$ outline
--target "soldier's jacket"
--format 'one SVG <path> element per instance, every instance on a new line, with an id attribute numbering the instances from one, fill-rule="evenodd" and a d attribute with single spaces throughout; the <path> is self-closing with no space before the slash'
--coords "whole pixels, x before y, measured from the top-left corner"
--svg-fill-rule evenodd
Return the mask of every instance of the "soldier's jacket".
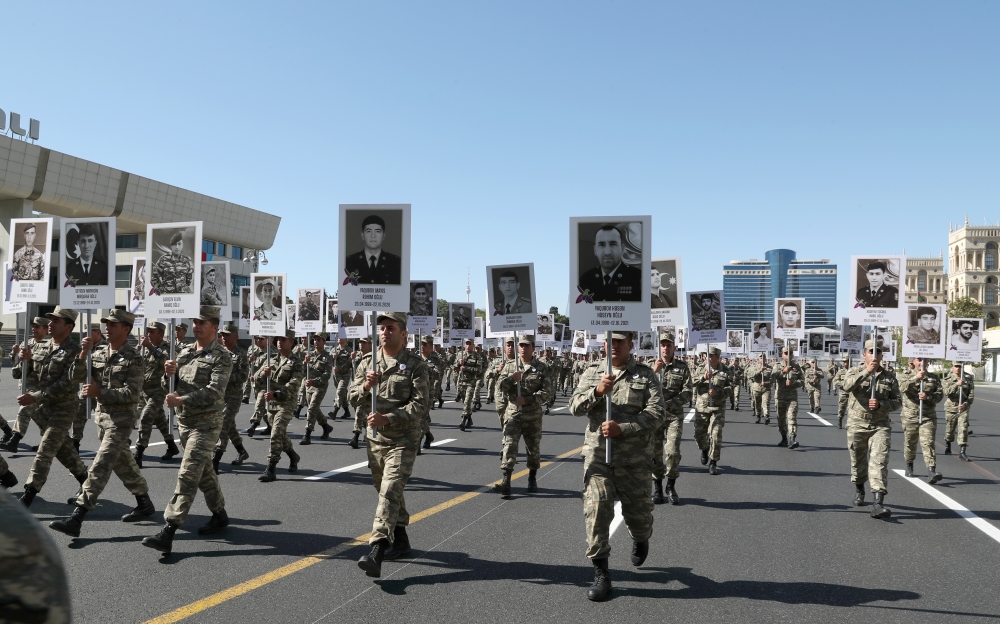
<path id="1" fill-rule="evenodd" d="M 561 358 L 561 367 L 563 371 L 569 371 L 573 368 L 574 362 L 568 355 Z"/>
<path id="2" fill-rule="evenodd" d="M 143 349 L 140 356 L 143 361 L 143 381 L 141 391 L 141 398 L 161 398 L 166 395 L 162 385 L 162 379 L 164 375 L 164 364 L 169 357 L 167 345 L 161 342 L 161 344 L 152 348 Z"/>
<path id="3" fill-rule="evenodd" d="M 301 359 L 291 353 L 286 357 L 282 357 L 276 349 L 272 354 L 269 362 L 265 363 L 255 374 L 256 387 L 263 389 L 267 388 L 267 376 L 264 369 L 269 366 L 271 369 L 269 390 L 275 394 L 275 399 L 268 403 L 268 409 L 273 412 L 283 408 L 287 410 L 295 410 L 298 392 L 304 378 L 304 367 Z"/>
<path id="4" fill-rule="evenodd" d="M 836 377 L 836 373 L 838 372 L 839 368 L 835 365 L 831 363 L 826 369 L 826 375 L 832 379 Z"/>
<path id="5" fill-rule="evenodd" d="M 333 353 L 333 365 L 337 370 L 336 375 L 338 379 L 350 378 L 352 374 L 352 364 L 351 353 L 348 348 L 342 348 L 338 346 Z"/>
<path id="6" fill-rule="evenodd" d="M 112 351 L 110 345 L 106 343 L 91 353 L 91 382 L 100 385 L 100 397 L 95 399 L 94 414 L 95 424 L 106 427 L 111 425 L 130 426 L 134 423 L 143 380 L 143 361 L 137 350 L 125 342 L 116 353 Z M 86 377 L 86 360 L 75 359 L 73 363 L 74 369 L 79 368 L 80 372 L 74 370 L 72 375 Z"/>
<path id="7" fill-rule="evenodd" d="M 810 389 L 817 390 L 821 389 L 821 383 L 825 375 L 823 371 L 817 368 L 810 367 L 804 370 L 804 378 L 805 386 Z"/>
<path id="8" fill-rule="evenodd" d="M 377 362 L 380 379 L 377 389 L 375 410 L 388 418 L 389 424 L 377 430 L 376 442 L 417 442 L 422 434 L 421 420 L 430 407 L 430 388 L 427 362 L 404 347 L 395 358 L 380 355 Z M 348 402 L 364 413 L 370 412 L 372 392 L 364 389 L 366 378 L 372 363 L 372 354 L 368 353 L 362 358 L 348 392 Z"/>
<path id="9" fill-rule="evenodd" d="M 161 257 L 153 267 L 150 276 L 150 285 L 164 293 L 193 293 L 194 266 L 190 257 L 184 254 L 176 254 L 170 253 Z"/>
<path id="10" fill-rule="evenodd" d="M 249 375 L 250 365 L 247 356 L 247 352 L 237 345 L 230 353 L 232 361 L 232 366 L 229 381 L 226 387 L 224 398 L 227 402 L 242 398 L 243 387 Z"/>
<path id="11" fill-rule="evenodd" d="M 38 344 L 32 351 L 32 360 L 29 364 L 29 376 L 35 377 L 30 381 L 36 389 L 29 393 L 35 398 L 37 409 L 68 409 L 75 412 L 77 404 L 79 384 L 85 380 L 85 367 L 78 367 L 73 371 L 72 363 L 81 349 L 79 344 L 72 334 L 58 346 L 50 339 Z"/>
<path id="12" fill-rule="evenodd" d="M 29 359 L 27 363 L 27 367 L 29 371 L 25 379 L 24 388 L 27 394 L 37 389 L 37 376 L 33 375 L 31 371 L 33 364 L 33 360 Z M 12 355 L 12 377 L 19 381 L 22 377 L 21 359 Z M 29 349 L 34 352 L 36 345 L 44 344 L 49 339 L 36 343 L 33 338 L 29 338 L 26 344 Z"/>
<path id="13" fill-rule="evenodd" d="M 743 380 L 745 371 L 742 365 L 734 365 L 730 367 L 733 381 L 736 384 L 741 384 Z"/>
<path id="14" fill-rule="evenodd" d="M 848 371 L 849 370 L 845 367 L 841 368 L 840 367 L 834 377 L 834 384 L 840 387 L 842 393 L 846 391 L 843 388 L 843 382 L 844 378 Z"/>
<path id="15" fill-rule="evenodd" d="M 709 413 L 724 410 L 728 399 L 731 384 L 728 367 L 720 362 L 717 368 L 712 369 L 711 377 L 707 381 L 704 377 L 708 369 L 709 364 L 707 360 L 698 366 L 692 380 L 694 391 L 697 397 L 695 406 L 697 411 L 703 413 Z M 712 397 L 708 393 L 710 388 L 714 391 Z"/>
<path id="16" fill-rule="evenodd" d="M 791 370 L 786 375 L 782 372 L 786 365 L 784 362 L 775 364 L 771 371 L 771 380 L 775 390 L 777 399 L 795 401 L 798 397 L 797 389 L 804 386 L 804 375 L 801 366 L 793 360 L 791 366 Z M 791 385 L 786 385 L 786 381 L 791 381 Z"/>
<path id="17" fill-rule="evenodd" d="M 875 383 L 875 397 L 879 402 L 879 407 L 873 410 L 868 407 L 869 401 L 872 397 L 872 385 L 873 375 L 867 372 L 863 364 L 845 371 L 842 388 L 849 394 L 848 407 L 848 417 L 874 421 L 888 421 L 888 413 L 900 409 L 902 400 L 896 376 L 884 369 L 879 370 Z"/>
<path id="18" fill-rule="evenodd" d="M 429 381 L 432 387 L 436 385 L 442 378 L 443 372 L 445 365 L 438 353 L 432 351 L 428 357 L 424 358 L 424 360 L 427 364 L 428 368 Z"/>
<path id="19" fill-rule="evenodd" d="M 666 365 L 659 373 L 665 406 L 665 418 L 667 422 L 683 417 L 683 410 L 690 402 L 693 390 L 692 379 L 689 366 L 682 360 L 674 358 L 671 363 Z"/>
<path id="20" fill-rule="evenodd" d="M 501 364 L 501 358 L 495 355 L 492 359 L 491 357 L 486 364 L 484 378 L 488 382 L 492 382 L 498 375 Z"/>
<path id="21" fill-rule="evenodd" d="M 968 373 L 963 374 L 964 382 L 962 386 L 957 385 L 957 379 L 950 370 L 944 377 L 943 382 L 943 391 L 946 398 L 945 407 L 946 410 L 957 411 L 959 404 L 966 404 L 966 409 L 970 408 L 974 400 L 974 376 Z M 961 400 L 958 399 L 961 391 Z"/>
<path id="22" fill-rule="evenodd" d="M 318 353 L 315 349 L 307 354 L 310 360 L 305 366 L 308 370 L 308 379 L 313 382 L 314 387 L 323 388 L 327 387 L 333 372 L 334 364 L 334 359 L 332 355 L 324 350 Z"/>
<path id="23" fill-rule="evenodd" d="M 555 394 L 555 369 L 551 369 L 547 364 L 534 357 L 528 364 L 519 363 L 515 360 L 505 363 L 498 375 L 498 384 L 507 401 L 504 417 L 542 417 L 542 406 L 547 403 Z M 518 394 L 518 386 L 520 386 L 520 396 L 525 399 L 525 404 L 519 408 L 516 401 Z M 520 382 L 514 382 L 511 376 L 520 369 L 522 376 Z"/>
<path id="24" fill-rule="evenodd" d="M 595 390 L 606 372 L 607 359 L 591 363 L 584 371 L 570 402 L 570 412 L 575 416 L 587 416 L 589 421 L 585 434 L 584 456 L 590 456 L 596 461 L 604 461 L 606 450 L 606 439 L 601 432 L 601 425 L 605 420 L 607 399 L 611 400 L 611 418 L 618 423 L 622 431 L 622 435 L 611 440 L 611 465 L 625 465 L 648 464 L 651 460 L 651 449 L 650 440 L 653 433 L 665 420 L 665 410 L 661 386 L 651 368 L 631 357 L 622 370 L 614 371 L 615 380 L 612 391 L 604 397 L 596 396 Z"/>
<path id="25" fill-rule="evenodd" d="M 761 385 L 765 383 L 770 384 L 771 380 L 771 368 L 757 361 L 755 361 L 748 369 L 746 374 L 750 379 L 751 384 L 759 389 Z"/>
<path id="26" fill-rule="evenodd" d="M 191 343 L 176 356 L 177 370 L 175 390 L 182 398 L 182 404 L 176 409 L 178 416 L 190 421 L 197 419 L 209 422 L 222 418 L 222 412 L 225 406 L 224 397 L 233 364 L 230 353 L 219 341 L 214 340 L 203 349 L 199 349 L 196 343 Z M 165 375 L 160 382 L 164 389 L 169 389 L 169 378 Z"/>
<path id="27" fill-rule="evenodd" d="M 917 371 L 906 369 L 896 375 L 903 402 L 902 416 L 918 417 L 920 413 L 920 402 L 919 397 L 921 382 L 917 377 Z M 927 397 L 923 402 L 923 417 L 934 417 L 936 404 L 944 399 L 944 392 L 943 385 L 937 377 L 926 372 L 923 380 L 924 392 Z"/>
<path id="28" fill-rule="evenodd" d="M 266 350 L 260 348 L 256 345 L 252 345 L 247 351 L 249 366 L 248 373 L 251 384 L 255 392 L 262 390 L 263 386 L 257 385 L 256 374 L 265 363 L 266 357 Z M 249 360 L 253 356 L 252 362 Z"/>
<path id="29" fill-rule="evenodd" d="M 300 343 L 296 343 L 291 350 L 291 354 L 297 356 L 295 357 L 303 358 L 307 351 L 306 346 Z"/>
<path id="30" fill-rule="evenodd" d="M 472 382 L 480 378 L 484 372 L 485 366 L 485 361 L 482 355 L 476 352 L 470 353 L 463 352 L 456 360 L 454 364 L 454 368 L 457 374 L 461 374 L 463 382 Z M 466 366 L 463 372 L 461 369 L 462 366 Z"/>

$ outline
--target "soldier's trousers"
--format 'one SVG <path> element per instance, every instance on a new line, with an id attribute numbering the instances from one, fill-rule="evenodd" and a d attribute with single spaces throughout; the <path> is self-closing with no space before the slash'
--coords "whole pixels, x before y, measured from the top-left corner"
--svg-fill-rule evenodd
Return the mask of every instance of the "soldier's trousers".
<path id="1" fill-rule="evenodd" d="M 249 377 L 243 386 L 242 400 L 249 400 L 251 396 L 252 392 L 252 383 Z"/>
<path id="2" fill-rule="evenodd" d="M 183 450 L 176 488 L 164 511 L 163 517 L 166 522 L 180 526 L 184 523 L 198 491 L 203 491 L 206 504 L 211 512 L 217 512 L 225 508 L 225 500 L 216 474 L 212 464 L 215 444 L 217 443 L 222 426 L 222 414 L 214 415 L 203 415 L 186 420 L 182 415 L 178 419 L 178 428 L 180 444 Z"/>
<path id="3" fill-rule="evenodd" d="M 480 392 L 483 386 L 483 380 L 478 378 L 475 382 L 473 392 L 473 401 L 476 405 L 480 403 Z"/>
<path id="4" fill-rule="evenodd" d="M 585 456 L 583 502 L 588 546 L 586 556 L 592 559 L 606 558 L 610 555 L 609 530 L 614 517 L 615 497 L 621 500 L 623 517 L 633 542 L 647 541 L 652 535 L 653 517 L 653 504 L 649 496 L 652 478 L 649 469 L 648 460 L 626 465 L 609 466 L 600 458 Z"/>
<path id="5" fill-rule="evenodd" d="M 311 430 L 315 428 L 317 422 L 321 428 L 327 426 L 327 418 L 322 412 L 320 406 L 324 398 L 327 391 L 327 386 L 315 386 L 311 387 L 306 387 L 306 400 L 308 408 L 308 412 L 307 429 Z"/>
<path id="6" fill-rule="evenodd" d="M 61 406 L 63 412 L 57 415 L 49 417 L 30 470 L 25 486 L 31 486 L 40 493 L 48 477 L 53 459 L 57 459 L 77 478 L 86 476 L 87 470 L 86 466 L 80 459 L 69 433 L 75 414 L 71 407 Z"/>
<path id="7" fill-rule="evenodd" d="M 227 398 L 224 408 L 222 426 L 219 439 L 216 444 L 215 450 L 225 452 L 230 441 L 237 447 L 242 446 L 242 438 L 239 433 L 236 423 L 236 417 L 242 403 L 241 396 Z"/>
<path id="8" fill-rule="evenodd" d="M 374 485 L 379 494 L 379 498 L 369 543 L 373 544 L 384 538 L 392 543 L 396 526 L 406 527 L 409 523 L 410 517 L 405 505 L 404 492 L 406 484 L 412 473 L 420 437 L 403 442 L 390 442 L 380 436 L 377 440 L 368 439 L 367 454 Z"/>
<path id="9" fill-rule="evenodd" d="M 849 395 L 848 393 L 841 390 L 839 394 L 838 401 L 838 420 L 841 421 L 846 417 Z"/>
<path id="10" fill-rule="evenodd" d="M 462 416 L 471 416 L 472 412 L 473 399 L 474 382 L 468 382 L 464 381 L 457 385 L 458 396 L 462 397 L 463 405 Z"/>
<path id="11" fill-rule="evenodd" d="M 517 462 L 517 457 L 520 440 L 523 436 L 527 459 L 526 464 L 528 469 L 538 469 L 540 465 L 540 444 L 542 437 L 542 416 L 540 412 L 536 415 L 523 414 L 505 419 L 502 426 L 503 436 L 501 459 L 501 471 L 512 470 Z"/>
<path id="12" fill-rule="evenodd" d="M 887 493 L 888 462 L 891 445 L 891 425 L 888 419 L 873 422 L 862 418 L 849 417 L 847 427 L 847 442 L 851 460 L 851 482 L 855 484 L 864 484 L 866 480 L 871 482 L 871 492 Z"/>
<path id="13" fill-rule="evenodd" d="M 261 389 L 257 393 L 254 412 L 251 418 L 250 424 L 254 427 L 259 424 L 262 420 L 267 424 L 271 424 L 271 415 L 267 408 L 267 402 L 264 398 L 265 390 Z"/>
<path id="14" fill-rule="evenodd" d="M 283 452 L 287 452 L 293 449 L 292 444 L 287 434 L 287 428 L 289 423 L 293 416 L 292 410 L 279 407 L 277 411 L 271 413 L 271 423 L 272 427 L 270 439 L 270 447 L 268 457 L 269 462 L 277 463 L 280 459 Z"/>
<path id="15" fill-rule="evenodd" d="M 740 400 L 741 388 L 738 384 L 732 386 L 732 401 L 734 405 L 738 405 Z"/>
<path id="16" fill-rule="evenodd" d="M 0 455 L 0 477 L 6 474 L 9 470 L 8 465 L 4 458 Z"/>
<path id="17" fill-rule="evenodd" d="M 904 440 L 904 460 L 909 463 L 915 461 L 918 439 L 920 444 L 925 465 L 928 468 L 936 465 L 935 441 L 937 424 L 937 415 L 924 413 L 922 425 L 919 421 L 919 415 L 906 415 L 901 418 L 903 426 Z"/>
<path id="18" fill-rule="evenodd" d="M 725 409 L 720 409 L 714 412 L 696 412 L 694 419 L 694 436 L 700 450 L 708 450 L 710 460 L 719 461 L 721 456 L 722 432 L 725 422 Z"/>
<path id="19" fill-rule="evenodd" d="M 778 398 L 777 405 L 776 414 L 779 432 L 783 435 L 797 436 L 797 415 L 798 409 L 797 404 L 797 400 L 789 400 Z"/>
<path id="20" fill-rule="evenodd" d="M 495 395 L 495 377 L 489 376 L 484 379 L 484 383 L 486 388 L 486 397 L 487 401 L 493 400 Z"/>
<path id="21" fill-rule="evenodd" d="M 833 381 L 832 377 L 831 377 L 827 379 L 828 394 L 832 393 Z"/>
<path id="22" fill-rule="evenodd" d="M 149 445 L 152 429 L 154 426 L 159 430 L 165 441 L 170 442 L 174 440 L 169 428 L 169 424 L 164 409 L 164 396 L 158 396 L 147 397 L 143 394 L 143 401 L 140 422 L 138 441 L 138 445 L 145 447 Z"/>
<path id="23" fill-rule="evenodd" d="M 946 409 L 946 422 L 945 441 L 949 442 L 957 440 L 957 444 L 961 446 L 967 445 L 968 441 L 969 415 L 969 410 L 965 410 L 961 411 Z"/>
<path id="24" fill-rule="evenodd" d="M 680 446 L 683 430 L 683 418 L 668 413 L 669 420 L 655 430 L 652 437 L 652 456 L 653 464 L 652 477 L 660 481 L 664 478 L 673 479 L 680 477 L 678 468 L 681 460 Z"/>
<path id="25" fill-rule="evenodd" d="M 811 411 L 815 411 L 816 408 L 820 406 L 821 396 L 821 388 L 818 387 L 814 388 L 811 387 L 807 388 L 808 396 L 809 394 L 810 408 Z"/>
<path id="26" fill-rule="evenodd" d="M 753 405 L 755 414 L 765 419 L 769 418 L 770 400 L 770 390 L 761 390 L 753 394 Z"/>
<path id="27" fill-rule="evenodd" d="M 86 407 L 87 401 L 84 399 L 79 399 L 79 404 L 72 425 L 72 439 L 77 440 L 81 440 L 88 419 L 88 415 Z M 90 408 L 93 409 L 93 403 Z"/>
<path id="28" fill-rule="evenodd" d="M 36 406 L 31 405 L 29 406 L 19 406 L 13 430 L 18 433 L 23 437 L 27 435 L 28 431 L 28 425 L 29 421 L 34 421 L 43 432 L 45 428 L 45 422 L 38 418 Z"/>
<path id="29" fill-rule="evenodd" d="M 129 451 L 129 438 L 134 426 L 134 420 L 130 422 L 122 422 L 121 426 L 117 425 L 104 426 L 100 424 L 98 433 L 101 444 L 88 472 L 88 477 L 82 487 L 83 492 L 76 501 L 77 506 L 90 510 L 94 509 L 113 472 L 133 495 L 148 494 L 147 484 L 140 471 L 133 456 Z"/>
<path id="30" fill-rule="evenodd" d="M 336 385 L 336 395 L 334 401 L 334 410 L 343 409 L 347 410 L 349 407 L 347 396 L 350 380 L 346 377 L 334 377 L 334 382 Z"/>

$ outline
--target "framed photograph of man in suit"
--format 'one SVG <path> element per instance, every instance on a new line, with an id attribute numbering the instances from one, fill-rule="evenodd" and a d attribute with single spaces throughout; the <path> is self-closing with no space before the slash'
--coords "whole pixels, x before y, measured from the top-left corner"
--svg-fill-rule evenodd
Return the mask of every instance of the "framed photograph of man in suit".
<path id="1" fill-rule="evenodd" d="M 65 219 L 61 222 L 61 252 L 60 306 L 75 309 L 113 308 L 115 304 L 115 279 L 114 268 L 116 224 L 114 219 L 104 218 L 82 218 L 73 220 Z"/>
<path id="2" fill-rule="evenodd" d="M 339 248 L 338 297 L 344 307 L 350 309 L 388 311 L 405 311 L 409 309 L 410 297 L 410 204 L 341 204 L 339 219 Z"/>
<path id="3" fill-rule="evenodd" d="M 905 299 L 905 276 L 906 261 L 903 255 L 867 255 L 852 257 L 850 276 L 853 302 L 848 315 L 852 324 L 867 325 L 904 326 L 906 322 Z"/>
<path id="4" fill-rule="evenodd" d="M 488 312 L 491 335 L 497 335 L 501 332 L 534 332 L 537 327 L 537 318 L 535 314 L 535 284 L 533 263 L 495 265 L 486 267 L 487 283 Z"/>

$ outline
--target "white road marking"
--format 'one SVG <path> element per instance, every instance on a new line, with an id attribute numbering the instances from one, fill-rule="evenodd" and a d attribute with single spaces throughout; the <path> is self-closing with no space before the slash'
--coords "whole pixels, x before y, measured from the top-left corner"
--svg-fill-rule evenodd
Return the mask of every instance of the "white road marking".
<path id="1" fill-rule="evenodd" d="M 339 474 L 359 469 L 368 466 L 368 461 L 364 461 L 313 476 L 305 477 L 304 480 L 320 480 Z M 456 441 L 458 439 L 445 439 L 433 442 L 430 446 L 435 447 Z"/>
<path id="2" fill-rule="evenodd" d="M 614 517 L 609 529 L 609 538 L 615 533 L 617 529 L 622 523 L 624 519 L 622 512 L 622 505 L 621 501 L 615 502 L 614 513 Z"/>
<path id="3" fill-rule="evenodd" d="M 1000 529 L 977 516 L 966 508 L 931 485 L 919 479 L 911 477 L 905 477 L 905 471 L 897 469 L 892 470 L 903 478 L 919 488 L 945 506 L 953 511 L 959 516 L 965 519 L 988 536 L 998 542 L 1000 542 Z"/>
<path id="4" fill-rule="evenodd" d="M 807 412 L 809 415 L 813 417 L 819 421 L 824 425 L 829 426 L 833 426 L 831 422 L 829 422 L 823 418 L 812 412 Z"/>
<path id="5" fill-rule="evenodd" d="M 684 420 L 685 423 L 688 423 L 692 421 L 695 415 L 696 411 L 695 409 L 691 409 L 688 413 Z"/>
<path id="6" fill-rule="evenodd" d="M 554 412 L 563 410 L 568 408 L 568 406 L 562 406 L 564 407 L 555 408 L 550 411 L 553 412 Z"/>

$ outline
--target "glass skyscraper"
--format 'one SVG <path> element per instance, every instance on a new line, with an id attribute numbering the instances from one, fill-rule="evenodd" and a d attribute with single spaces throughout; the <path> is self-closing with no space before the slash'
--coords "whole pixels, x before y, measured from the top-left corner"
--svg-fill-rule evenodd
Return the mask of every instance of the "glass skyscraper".
<path id="1" fill-rule="evenodd" d="M 836 306 L 837 276 L 837 266 L 826 260 L 796 260 L 795 251 L 786 249 L 773 249 L 766 252 L 764 260 L 733 261 L 723 268 L 723 281 L 727 329 L 741 329 L 749 332 L 753 321 L 772 320 L 774 315 L 774 299 L 782 297 L 805 297 L 805 329 L 820 327 L 835 328 L 839 322 Z"/>

